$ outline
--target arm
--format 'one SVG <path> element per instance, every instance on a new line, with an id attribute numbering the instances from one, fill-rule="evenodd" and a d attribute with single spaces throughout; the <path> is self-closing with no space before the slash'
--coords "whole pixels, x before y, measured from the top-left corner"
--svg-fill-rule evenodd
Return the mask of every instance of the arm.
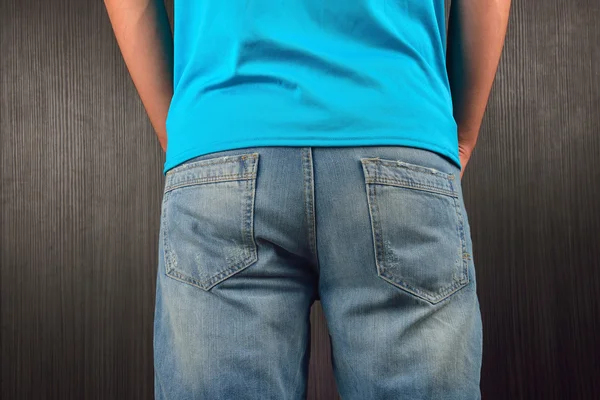
<path id="1" fill-rule="evenodd" d="M 162 0 L 104 0 L 105 5 L 121 52 L 132 79 L 159 140 L 160 145 L 165 153 L 167 148 L 166 118 L 173 92 L 172 82 L 173 56 L 173 39 L 167 13 Z"/>
<path id="2" fill-rule="evenodd" d="M 459 152 L 462 166 L 461 179 L 468 161 L 475 146 L 504 43 L 511 0 L 453 0 L 451 5 L 448 26 L 447 66 L 453 102 L 454 114 L 458 127 Z"/>

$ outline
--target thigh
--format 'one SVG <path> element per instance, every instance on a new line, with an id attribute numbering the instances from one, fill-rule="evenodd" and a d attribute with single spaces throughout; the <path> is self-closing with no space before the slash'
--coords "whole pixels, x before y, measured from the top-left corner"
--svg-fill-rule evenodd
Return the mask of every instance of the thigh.
<path id="1" fill-rule="evenodd" d="M 341 396 L 344 400 L 401 398 L 418 399 L 479 399 L 482 332 L 469 225 L 463 200 L 458 168 L 446 158 L 426 150 L 400 147 L 359 147 L 345 151 L 338 149 L 317 157 L 317 205 L 320 264 L 320 297 L 330 332 L 334 373 Z M 348 173 L 340 180 L 341 169 Z"/>
<path id="2" fill-rule="evenodd" d="M 274 244 L 287 239 L 267 227 L 272 225 L 264 220 L 272 213 L 280 215 L 275 207 L 285 202 L 286 191 L 271 189 L 268 182 L 274 172 L 269 166 L 271 158 L 281 156 L 275 148 L 268 152 L 262 148 L 246 148 L 229 151 L 223 151 L 192 159 L 167 173 L 162 203 L 154 330 L 155 397 L 159 399 L 304 399 L 309 355 L 309 314 L 316 287 L 301 258 L 283 254 Z M 261 211 L 271 208 L 271 213 Z"/>

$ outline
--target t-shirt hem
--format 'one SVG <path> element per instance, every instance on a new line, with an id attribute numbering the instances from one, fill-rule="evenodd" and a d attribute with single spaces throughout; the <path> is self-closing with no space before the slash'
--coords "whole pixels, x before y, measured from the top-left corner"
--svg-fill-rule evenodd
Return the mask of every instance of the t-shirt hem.
<path id="1" fill-rule="evenodd" d="M 206 143 L 201 146 L 196 146 L 174 156 L 167 156 L 163 169 L 163 176 L 171 169 L 194 157 L 213 152 L 252 147 L 282 146 L 299 147 L 336 147 L 367 146 L 404 145 L 432 151 L 447 157 L 462 171 L 462 167 L 457 152 L 453 152 L 446 148 L 433 143 L 413 139 L 385 137 L 370 137 L 363 140 L 355 138 L 345 139 L 335 138 L 309 139 L 294 139 L 290 138 L 276 139 L 271 138 L 259 140 L 255 139 L 243 141 L 227 142 L 222 141 Z"/>

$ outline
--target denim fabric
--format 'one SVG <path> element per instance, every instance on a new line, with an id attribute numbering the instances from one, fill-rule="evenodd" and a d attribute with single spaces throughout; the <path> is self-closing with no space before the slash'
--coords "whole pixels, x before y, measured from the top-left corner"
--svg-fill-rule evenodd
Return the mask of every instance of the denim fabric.
<path id="1" fill-rule="evenodd" d="M 429 150 L 400 146 L 321 147 L 287 147 L 265 146 L 219 151 L 194 158 L 166 172 L 161 214 L 154 328 L 155 399 L 262 399 L 305 399 L 310 345 L 310 307 L 317 298 L 322 302 L 331 341 L 333 371 L 341 398 L 345 400 L 386 399 L 480 399 L 480 373 L 482 354 L 482 325 L 477 293 L 471 235 L 457 166 L 452 160 Z"/>

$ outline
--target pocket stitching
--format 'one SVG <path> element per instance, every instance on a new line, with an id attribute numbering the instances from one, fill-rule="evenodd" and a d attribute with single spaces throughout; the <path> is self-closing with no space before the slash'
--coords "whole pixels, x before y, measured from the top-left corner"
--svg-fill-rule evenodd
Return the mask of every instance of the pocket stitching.
<path id="1" fill-rule="evenodd" d="M 444 189 L 433 185 L 429 185 L 418 182 L 412 182 L 404 180 L 397 178 L 382 178 L 380 174 L 376 179 L 372 178 L 367 178 L 367 183 L 372 184 L 376 184 L 380 182 L 389 186 L 393 186 L 409 188 L 414 188 L 417 190 L 427 191 L 440 194 L 445 195 L 452 197 L 458 197 L 458 194 L 454 190 L 450 191 Z M 452 185 L 451 181 L 449 185 Z"/>
<path id="2" fill-rule="evenodd" d="M 192 180 L 187 180 L 182 183 L 175 183 L 170 185 L 166 188 L 165 193 L 167 193 L 173 190 L 188 186 L 194 186 L 211 183 L 215 183 L 232 181 L 243 180 L 250 180 L 254 178 L 255 173 L 249 173 L 245 174 L 239 174 L 221 175 L 213 179 L 209 178 L 200 178 Z"/>
<path id="3" fill-rule="evenodd" d="M 219 164 L 222 163 L 228 163 L 235 159 L 240 159 L 240 160 L 252 158 L 257 159 L 259 153 L 253 152 L 251 153 L 240 154 L 230 155 L 222 155 L 211 158 L 203 159 L 187 163 L 182 164 L 167 171 L 166 175 L 171 175 L 177 172 L 185 171 L 185 170 L 197 167 L 201 167 Z"/>
<path id="4" fill-rule="evenodd" d="M 364 164 L 377 164 L 377 163 L 392 167 L 398 167 L 418 172 L 439 176 L 446 179 L 455 180 L 455 174 L 442 171 L 435 168 L 427 167 L 403 161 L 398 160 L 386 159 L 376 157 L 374 158 L 362 158 L 361 161 Z"/>
<path id="5" fill-rule="evenodd" d="M 246 255 L 240 262 L 215 275 L 204 281 L 199 281 L 193 277 L 182 273 L 177 268 L 177 262 L 175 253 L 171 250 L 167 232 L 167 204 L 174 189 L 190 186 L 196 186 L 204 183 L 199 183 L 191 184 L 187 181 L 181 185 L 168 186 L 163 196 L 163 215 L 162 219 L 164 258 L 165 256 L 165 274 L 170 277 L 179 281 L 190 284 L 203 290 L 207 291 L 222 281 L 253 264 L 257 259 L 257 246 L 253 234 L 254 208 L 256 172 L 251 173 L 227 175 L 230 176 L 235 176 L 237 180 L 242 180 L 246 181 L 244 192 L 245 201 L 241 204 L 246 207 L 242 213 L 242 224 L 241 233 L 243 249 Z M 220 159 L 232 156 L 219 156 L 220 160 L 213 162 L 206 162 L 210 160 L 200 160 L 194 163 L 197 167 L 199 162 L 204 162 L 203 166 L 216 164 L 224 162 L 231 162 L 231 160 L 222 160 Z M 258 159 L 258 153 L 248 153 L 250 154 L 237 155 L 233 156 L 242 159 L 251 158 Z M 222 181 L 222 182 L 233 180 L 231 179 L 222 180 L 218 179 L 209 182 Z M 209 183 L 204 177 L 201 181 Z M 192 164 L 186 164 L 182 167 L 188 167 Z M 181 171 L 189 168 L 183 168 L 177 171 Z M 190 182 L 196 182 L 200 180 L 195 180 Z"/>
<path id="6" fill-rule="evenodd" d="M 452 191 L 451 195 L 444 189 L 443 192 L 427 190 L 412 182 L 406 186 L 389 184 L 390 179 L 385 179 L 378 178 L 377 180 L 366 177 L 366 181 L 368 192 L 369 211 L 371 219 L 371 225 L 374 242 L 376 261 L 378 276 L 398 287 L 418 297 L 435 304 L 448 298 L 454 293 L 468 285 L 470 280 L 468 274 L 468 254 L 466 248 L 466 240 L 464 230 L 462 213 L 459 208 L 458 197 L 456 193 L 452 182 L 452 178 L 448 178 Z M 430 192 L 450 198 L 454 205 L 457 221 L 457 232 L 461 245 L 461 256 L 458 262 L 460 265 L 456 267 L 459 276 L 455 279 L 453 274 L 453 282 L 448 286 L 442 288 L 433 295 L 414 287 L 406 282 L 401 278 L 395 277 L 385 270 L 383 259 L 383 243 L 381 235 L 383 231 L 379 217 L 381 215 L 375 189 L 375 185 L 382 181 L 384 185 Z M 417 173 L 422 172 L 430 172 L 413 168 L 409 168 Z M 403 167 L 405 166 L 392 162 L 392 167 Z M 382 160 L 380 159 L 372 159 L 366 161 L 374 163 Z M 372 214 L 374 209 L 377 217 Z"/>

